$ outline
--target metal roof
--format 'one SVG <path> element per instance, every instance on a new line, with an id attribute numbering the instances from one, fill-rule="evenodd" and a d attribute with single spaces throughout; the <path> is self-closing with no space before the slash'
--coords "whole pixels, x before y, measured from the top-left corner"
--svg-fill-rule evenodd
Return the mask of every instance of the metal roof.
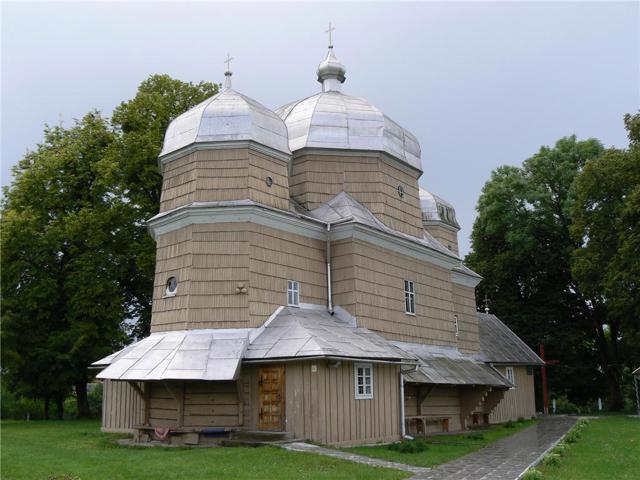
<path id="1" fill-rule="evenodd" d="M 288 146 L 287 128 L 283 122 L 274 112 L 252 99 L 228 88 L 204 101 L 179 116 L 171 122 L 166 132 L 161 157 L 194 143 L 231 141 L 250 140 L 287 154 L 291 153 Z"/>
<path id="2" fill-rule="evenodd" d="M 523 341 L 509 328 L 493 314 L 477 312 L 479 327 L 481 358 L 488 362 L 506 364 L 541 365 L 545 362 Z"/>
<path id="3" fill-rule="evenodd" d="M 422 171 L 420 144 L 415 136 L 392 120 L 365 99 L 348 95 L 335 90 L 329 90 L 291 103 L 276 110 L 277 114 L 284 120 L 288 130 L 290 151 L 294 151 L 308 147 L 318 148 L 380 151 L 385 152 L 415 168 Z"/>
<path id="4" fill-rule="evenodd" d="M 427 232 L 423 230 L 423 234 L 422 238 L 409 235 L 395 230 L 387 226 L 381 221 L 366 207 L 359 202 L 346 192 L 342 191 L 317 208 L 311 211 L 306 215 L 328 223 L 333 223 L 345 221 L 350 221 L 368 226 L 373 228 L 423 245 L 452 257 L 459 259 L 456 255 Z"/>
<path id="5" fill-rule="evenodd" d="M 245 360 L 260 360 L 286 358 L 300 358 L 321 356 L 360 359 L 369 359 L 393 361 L 414 360 L 411 355 L 398 348 L 382 337 L 365 328 L 356 327 L 355 321 L 329 314 L 325 307 L 319 305 L 308 308 L 284 307 L 264 326 L 260 334 L 253 338 L 245 353 Z"/>
<path id="6" fill-rule="evenodd" d="M 460 226 L 457 221 L 454 207 L 448 202 L 435 194 L 420 187 L 419 191 L 419 195 L 423 222 L 442 222 L 460 230 Z"/>
<path id="7" fill-rule="evenodd" d="M 508 388 L 514 386 L 495 369 L 486 364 L 460 352 L 456 348 L 401 342 L 393 342 L 396 346 L 417 357 L 419 361 L 416 371 L 403 374 L 406 382 L 425 383 L 444 385 L 483 385 Z"/>
<path id="8" fill-rule="evenodd" d="M 96 367 L 108 366 L 96 376 L 101 379 L 147 381 L 152 380 L 234 380 L 238 376 L 240 362 L 249 340 L 249 329 L 204 329 L 200 330 L 176 331 L 153 333 L 148 337 L 94 363 Z"/>

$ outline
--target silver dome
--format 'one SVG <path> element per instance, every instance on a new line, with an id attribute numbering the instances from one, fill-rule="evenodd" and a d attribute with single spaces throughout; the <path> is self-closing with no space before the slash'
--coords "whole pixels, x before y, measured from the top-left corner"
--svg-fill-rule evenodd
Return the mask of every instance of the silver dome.
<path id="1" fill-rule="evenodd" d="M 438 196 L 420 187 L 419 192 L 419 196 L 423 222 L 442 222 L 455 228 L 460 229 L 460 226 L 457 221 L 454 207 L 450 203 Z"/>
<path id="2" fill-rule="evenodd" d="M 335 79 L 342 83 L 345 81 L 346 67 L 338 60 L 333 51 L 333 47 L 330 45 L 326 58 L 319 65 L 317 70 L 318 82 L 323 83 L 323 85 L 326 80 Z"/>
<path id="3" fill-rule="evenodd" d="M 420 145 L 415 136 L 400 126 L 363 98 L 350 96 L 334 90 L 329 90 L 299 101 L 294 102 L 277 109 L 276 112 L 284 121 L 288 130 L 289 148 L 293 151 L 307 147 L 382 151 L 422 171 Z"/>
<path id="4" fill-rule="evenodd" d="M 287 129 L 284 123 L 275 113 L 254 100 L 229 88 L 206 100 L 182 114 L 172 121 L 166 131 L 161 157 L 194 143 L 250 140 L 287 154 L 291 153 L 288 146 Z"/>

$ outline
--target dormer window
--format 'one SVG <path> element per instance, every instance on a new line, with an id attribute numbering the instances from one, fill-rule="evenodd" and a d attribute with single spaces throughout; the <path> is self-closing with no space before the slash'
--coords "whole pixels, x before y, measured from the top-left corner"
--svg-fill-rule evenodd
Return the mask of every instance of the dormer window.
<path id="1" fill-rule="evenodd" d="M 176 277 L 172 276 L 173 277 L 169 277 L 166 283 L 165 296 L 175 296 L 177 292 L 177 288 L 178 282 Z"/>
<path id="2" fill-rule="evenodd" d="M 300 285 L 298 281 L 289 280 L 287 290 L 287 305 L 292 306 L 298 307 L 300 304 Z"/>

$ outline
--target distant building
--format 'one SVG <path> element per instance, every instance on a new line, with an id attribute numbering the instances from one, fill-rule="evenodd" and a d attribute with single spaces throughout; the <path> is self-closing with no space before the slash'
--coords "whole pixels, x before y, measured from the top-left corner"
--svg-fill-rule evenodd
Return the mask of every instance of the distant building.
<path id="1" fill-rule="evenodd" d="M 458 225 L 452 205 L 417 186 L 423 169 L 418 139 L 364 99 L 341 93 L 346 71 L 331 47 L 317 70 L 322 92 L 272 111 L 231 88 L 231 72 L 226 72 L 226 89 L 176 118 L 167 130 L 159 161 L 164 180 L 159 214 L 147 222 L 157 245 L 151 336 L 95 363 L 104 382 L 104 431 L 134 431 L 139 439 L 159 438 L 178 443 L 201 443 L 247 431 L 282 432 L 282 436 L 338 445 L 398 441 L 405 432 L 417 433 L 464 430 L 471 425 L 535 416 L 532 368 L 542 361 L 495 316 L 477 313 L 474 290 L 481 277 L 463 265 L 458 253 Z"/>

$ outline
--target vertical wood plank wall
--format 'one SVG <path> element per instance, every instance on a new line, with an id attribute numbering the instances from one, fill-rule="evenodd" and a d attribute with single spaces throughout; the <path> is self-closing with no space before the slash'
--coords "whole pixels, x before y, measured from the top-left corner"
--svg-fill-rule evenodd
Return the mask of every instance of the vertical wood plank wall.
<path id="1" fill-rule="evenodd" d="M 490 423 L 502 423 L 510 420 L 514 421 L 521 417 L 528 419 L 536 416 L 535 404 L 534 381 L 534 375 L 527 375 L 527 367 L 523 366 L 513 366 L 514 372 L 516 387 L 504 393 L 504 397 L 489 416 Z M 502 366 L 495 367 L 505 376 L 506 368 Z"/>
<path id="2" fill-rule="evenodd" d="M 108 432 L 118 432 L 129 433 L 133 432 L 133 426 L 138 425 L 143 423 L 144 410 L 143 401 L 130 385 L 126 382 L 107 380 L 103 380 L 102 430 Z"/>
<path id="3" fill-rule="evenodd" d="M 324 360 L 290 363 L 286 365 L 286 428 L 294 437 L 332 445 L 349 445 L 354 444 L 397 441 L 400 437 L 399 378 L 399 367 L 395 365 L 373 363 L 374 377 L 374 399 L 355 399 L 354 364 L 350 362 L 343 362 L 338 368 L 329 368 Z M 312 365 L 316 365 L 317 371 L 312 372 Z"/>
<path id="4" fill-rule="evenodd" d="M 460 415 L 460 399 L 457 387 L 439 386 L 435 386 L 422 403 L 419 409 L 417 409 L 416 402 L 416 387 L 409 384 L 405 386 L 405 416 L 422 415 L 437 417 L 449 417 L 449 430 L 454 431 L 461 430 Z M 427 424 L 427 432 L 442 432 L 442 427 L 437 424 Z"/>

